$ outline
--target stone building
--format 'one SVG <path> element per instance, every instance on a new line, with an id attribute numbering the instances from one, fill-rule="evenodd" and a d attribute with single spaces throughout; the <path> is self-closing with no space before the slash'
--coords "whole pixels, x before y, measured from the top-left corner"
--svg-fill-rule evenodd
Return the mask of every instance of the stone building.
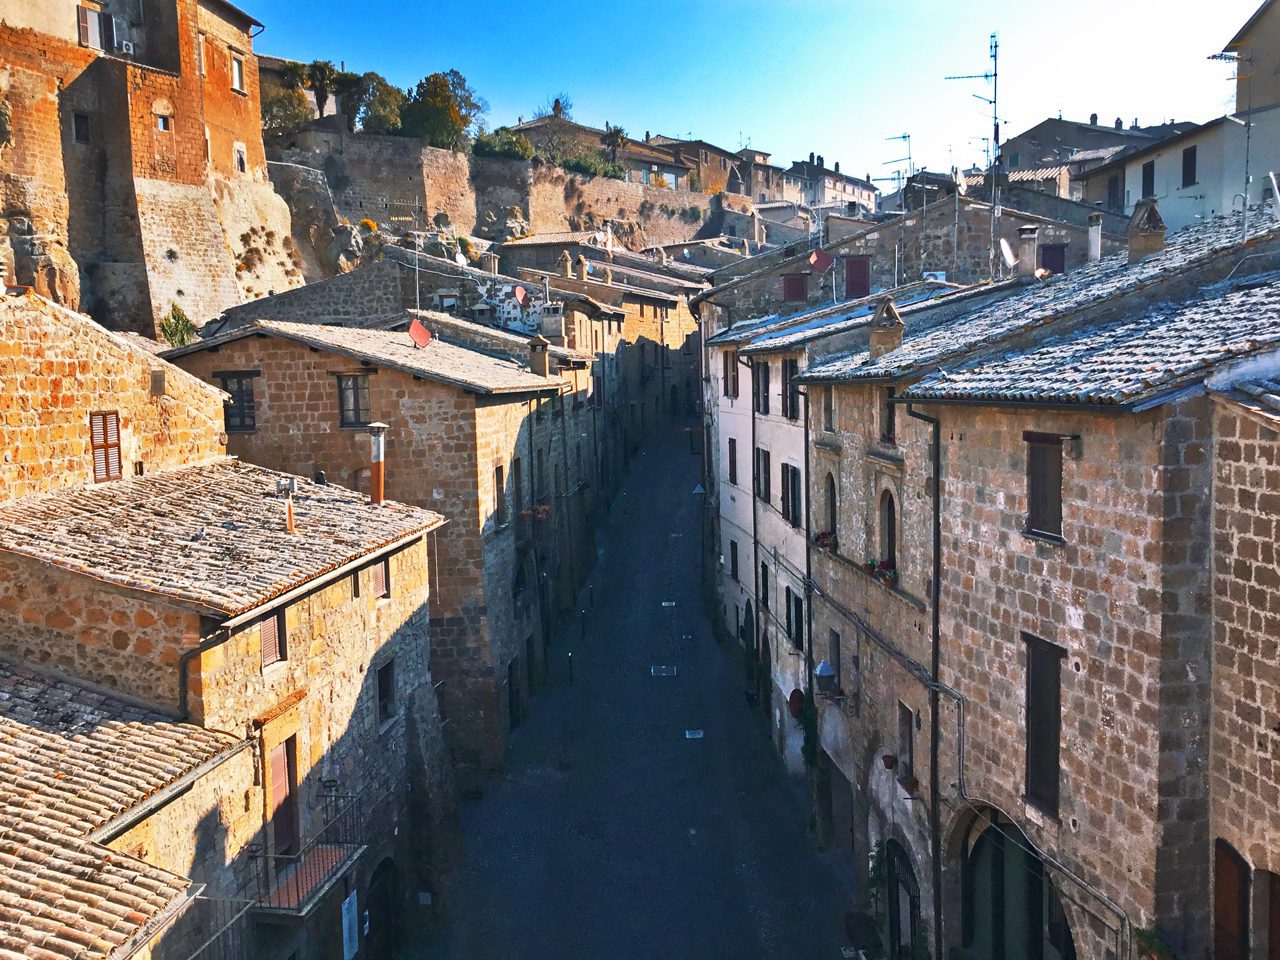
<path id="1" fill-rule="evenodd" d="M 800 200 L 811 208 L 825 207 L 841 212 L 861 212 L 874 213 L 877 207 L 878 190 L 870 180 L 840 172 L 840 164 L 837 160 L 830 169 L 826 167 L 824 157 L 810 153 L 807 161 L 794 161 L 786 174 L 799 183 L 801 194 Z"/>
<path id="2" fill-rule="evenodd" d="M 798 203 L 803 201 L 803 193 L 798 180 L 789 176 L 787 169 L 771 163 L 771 154 L 748 147 L 737 152 L 741 162 L 742 193 L 758 202 L 785 200 Z"/>
<path id="3" fill-rule="evenodd" d="M 810 549 L 816 808 L 820 830 L 860 876 L 868 922 L 894 956 L 928 947 L 934 956 L 1125 957 L 1148 932 L 1182 956 L 1201 955 L 1209 945 L 1211 853 L 1211 667 L 1213 503 L 1215 415 L 1205 385 L 1241 390 L 1280 354 L 1280 289 L 1270 271 L 1280 264 L 1280 231 L 1255 226 L 1244 249 L 1237 219 L 1219 219 L 1168 237 L 1150 230 L 1131 236 L 1131 257 L 1111 257 L 1043 282 L 1023 274 L 1021 288 L 932 324 L 876 323 L 866 344 L 814 363 L 798 379 L 829 415 L 810 420 Z M 1220 727 L 1239 739 L 1249 711 L 1219 693 Z M 1253 761 L 1227 748 L 1219 769 Z M 1215 569 L 1250 570 L 1224 556 Z"/>
<path id="4" fill-rule="evenodd" d="M 525 716 L 528 700 L 549 669 L 551 630 L 593 564 L 597 449 L 589 355 L 519 338 L 447 316 L 413 316 L 437 335 L 421 348 L 408 331 L 271 321 L 238 328 L 169 353 L 175 363 L 232 395 L 225 412 L 230 451 L 250 462 L 326 478 L 329 483 L 362 490 L 369 486 L 368 425 L 386 423 L 386 491 L 390 497 L 438 510 L 450 520 L 435 541 L 439 553 L 432 599 L 432 664 L 455 761 L 466 773 L 500 770 L 508 731 Z M 525 354 L 518 362 L 511 341 Z"/>
<path id="5" fill-rule="evenodd" d="M 651 145 L 670 147 L 678 157 L 691 164 L 693 168 L 689 176 L 689 187 L 710 195 L 726 192 L 738 194 L 746 194 L 741 168 L 741 158 L 738 154 L 702 140 L 681 139 L 655 135 L 646 141 Z"/>
<path id="6" fill-rule="evenodd" d="M 338 956 L 344 938 L 362 950 L 384 951 L 401 929 L 430 922 L 423 894 L 440 892 L 452 857 L 452 785 L 428 659 L 430 538 L 444 519 L 432 512 L 244 464 L 223 454 L 223 393 L 86 319 L 28 292 L 0 300 L 7 354 L 0 379 L 21 389 L 6 391 L 5 446 L 30 455 L 5 465 L 0 521 L 0 720 L 7 785 L 0 815 L 6 822 L 7 889 L 0 925 L 24 947 L 89 957 L 187 957 L 212 938 L 227 957 Z"/>
<path id="7" fill-rule="evenodd" d="M 627 138 L 614 157 L 610 148 L 605 145 L 606 130 L 578 123 L 559 114 L 551 114 L 518 124 L 511 129 L 528 138 L 538 149 L 551 156 L 567 158 L 583 155 L 616 160 L 622 167 L 629 182 L 678 190 L 702 191 L 701 185 L 691 184 L 690 178 L 695 168 L 679 147 L 667 145 L 646 135 L 643 141 Z"/>
<path id="8" fill-rule="evenodd" d="M 35 4 L 10 0 L 0 6 L 0 46 L 10 73 L 0 98 L 6 123 L 0 177 L 6 209 L 0 269 L 13 282 L 28 284 L 66 306 L 83 307 L 106 326 L 157 336 L 159 320 L 177 304 L 198 324 L 241 301 L 303 282 L 291 244 L 289 211 L 268 182 L 262 142 L 257 71 L 251 36 L 262 24 L 224 0 L 112 0 L 89 4 L 60 0 Z"/>
<path id="9" fill-rule="evenodd" d="M 1001 254 L 1001 240 L 1016 252 L 1021 229 L 1037 229 L 1036 265 L 1057 274 L 1074 269 L 1090 259 L 1090 229 L 1005 208 L 995 222 L 996 252 L 992 262 L 990 205 L 955 196 L 885 222 L 865 227 L 820 247 L 825 256 L 817 256 L 809 242 L 798 242 L 717 270 L 708 278 L 714 286 L 692 299 L 695 306 L 708 300 L 729 311 L 731 320 L 804 309 L 863 296 L 934 275 L 961 284 L 980 282 L 1008 271 Z M 1094 255 L 1118 250 L 1121 238 L 1102 234 L 1099 225 Z"/>

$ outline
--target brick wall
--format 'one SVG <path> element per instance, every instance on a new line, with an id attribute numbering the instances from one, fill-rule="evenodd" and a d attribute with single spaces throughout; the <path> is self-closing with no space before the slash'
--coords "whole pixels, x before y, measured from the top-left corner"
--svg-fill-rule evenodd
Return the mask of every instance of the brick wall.
<path id="1" fill-rule="evenodd" d="M 1212 836 L 1228 841 L 1254 868 L 1280 874 L 1280 781 L 1274 761 L 1277 712 L 1280 708 L 1280 675 L 1277 671 L 1277 643 L 1280 638 L 1280 556 L 1275 548 L 1280 531 L 1280 445 L 1276 432 L 1228 401 L 1219 401 L 1214 411 L 1213 552 L 1212 774 Z"/>
<path id="2" fill-rule="evenodd" d="M 209 459 L 225 452 L 219 441 L 222 419 L 220 393 L 82 317 L 33 295 L 0 297 L 0 327 L 4 333 L 0 356 L 0 378 L 9 386 L 0 399 L 6 455 L 0 466 L 0 501 L 94 481 L 88 415 L 98 410 L 117 410 L 120 416 L 122 470 L 128 475 L 139 464 L 148 471 Z M 164 369 L 164 395 L 151 395 L 151 369 Z"/>

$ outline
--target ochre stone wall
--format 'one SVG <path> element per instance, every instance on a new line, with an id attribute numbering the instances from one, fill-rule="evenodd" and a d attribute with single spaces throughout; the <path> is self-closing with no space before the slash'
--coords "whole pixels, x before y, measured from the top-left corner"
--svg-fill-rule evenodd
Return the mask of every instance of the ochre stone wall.
<path id="1" fill-rule="evenodd" d="M 1211 779 L 1213 837 L 1226 840 L 1254 869 L 1280 873 L 1280 772 L 1274 763 L 1277 713 L 1280 709 L 1280 660 L 1276 657 L 1280 633 L 1280 440 L 1276 432 L 1225 400 L 1215 404 L 1213 507 L 1213 715 Z"/>
<path id="2" fill-rule="evenodd" d="M 0 326 L 4 334 L 0 349 L 0 381 L 6 385 L 0 399 L 6 455 L 0 461 L 0 501 L 93 481 L 89 413 L 114 409 L 120 416 L 122 474 L 132 474 L 139 463 L 147 472 L 221 456 L 222 398 L 218 391 L 82 317 L 30 294 L 0 298 Z M 164 395 L 152 395 L 152 369 L 164 371 Z"/>

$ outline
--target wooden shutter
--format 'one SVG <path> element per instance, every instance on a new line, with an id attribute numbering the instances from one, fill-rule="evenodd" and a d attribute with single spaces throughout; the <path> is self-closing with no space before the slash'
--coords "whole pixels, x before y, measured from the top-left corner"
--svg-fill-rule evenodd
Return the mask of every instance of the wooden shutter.
<path id="1" fill-rule="evenodd" d="M 847 298 L 853 299 L 865 297 L 870 294 L 870 274 L 868 257 L 849 257 L 845 263 L 845 294 Z"/>
<path id="2" fill-rule="evenodd" d="M 1028 516 L 1027 525 L 1029 531 L 1054 536 L 1062 536 L 1062 440 L 1059 436 L 1031 433 L 1025 433 L 1024 438 L 1028 444 Z"/>
<path id="3" fill-rule="evenodd" d="M 79 42 L 81 46 L 89 46 L 90 41 L 89 20 L 90 11 L 85 6 L 77 6 L 77 21 Z"/>
<path id="4" fill-rule="evenodd" d="M 113 17 L 105 13 L 100 13 L 99 17 L 102 49 L 107 52 L 114 52 L 115 48 L 114 25 Z"/>
<path id="5" fill-rule="evenodd" d="M 737 446 L 736 439 L 730 438 L 728 441 L 728 482 L 737 485 Z"/>
<path id="6" fill-rule="evenodd" d="M 298 829 L 296 803 L 293 794 L 293 765 L 290 761 L 290 745 L 294 740 L 290 738 L 270 750 L 268 758 L 270 780 L 270 798 L 273 852 L 277 855 L 290 855 L 297 851 Z"/>
<path id="7" fill-rule="evenodd" d="M 789 467 L 784 464 L 781 471 L 781 509 L 784 519 L 790 521 L 790 510 L 791 506 L 790 493 L 790 472 Z"/>
<path id="8" fill-rule="evenodd" d="M 271 782 L 271 808 L 273 816 L 280 810 L 281 806 L 287 802 L 291 792 L 291 786 L 289 778 L 287 743 L 282 743 L 271 749 L 269 756 L 269 763 Z"/>
<path id="9" fill-rule="evenodd" d="M 792 274 L 783 276 L 783 298 L 787 301 L 803 301 L 807 299 L 807 285 L 808 277 L 804 274 Z"/>
<path id="10" fill-rule="evenodd" d="M 261 622 L 260 631 L 261 665 L 264 667 L 284 659 L 283 646 L 281 635 L 280 623 L 281 615 L 277 613 L 268 617 Z"/>
<path id="11" fill-rule="evenodd" d="M 1060 700 L 1061 659 L 1066 655 L 1063 649 L 1032 635 L 1024 634 L 1027 650 L 1026 708 L 1027 738 L 1027 798 L 1044 810 L 1056 816 L 1059 800 L 1061 719 Z"/>
<path id="12" fill-rule="evenodd" d="M 384 598 L 389 595 L 388 582 L 388 561 L 384 559 L 375 563 L 371 569 L 371 573 L 373 588 L 373 593 L 376 598 Z"/>
<path id="13" fill-rule="evenodd" d="M 113 411 L 90 413 L 91 442 L 94 482 L 100 482 L 121 478 L 121 462 L 118 412 Z"/>

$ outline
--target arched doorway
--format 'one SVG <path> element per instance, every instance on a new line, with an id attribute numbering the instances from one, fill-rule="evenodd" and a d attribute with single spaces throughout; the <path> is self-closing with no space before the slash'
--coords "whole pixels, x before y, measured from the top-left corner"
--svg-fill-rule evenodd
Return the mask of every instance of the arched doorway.
<path id="1" fill-rule="evenodd" d="M 773 688 L 772 675 L 772 656 L 767 632 L 762 634 L 760 642 L 760 658 L 757 673 L 758 694 L 764 716 L 773 724 L 772 693 Z"/>
<path id="2" fill-rule="evenodd" d="M 915 956 L 917 940 L 923 937 L 920 927 L 920 900 L 918 883 L 905 848 L 896 839 L 888 839 L 885 845 L 886 912 L 888 927 L 889 959 L 894 960 L 912 960 Z"/>
<path id="3" fill-rule="evenodd" d="M 1018 826 L 996 810 L 987 810 L 969 822 L 961 839 L 962 877 L 962 932 L 964 945 L 972 955 L 998 960 L 1075 960 L 1076 954 L 1069 924 L 1060 896 L 1046 867 Z"/>
<path id="4" fill-rule="evenodd" d="M 392 858 L 385 858 L 373 872 L 366 896 L 366 908 L 368 931 L 366 936 L 363 955 L 369 960 L 391 960 L 398 944 L 397 916 L 399 912 L 399 882 L 398 871 Z"/>

